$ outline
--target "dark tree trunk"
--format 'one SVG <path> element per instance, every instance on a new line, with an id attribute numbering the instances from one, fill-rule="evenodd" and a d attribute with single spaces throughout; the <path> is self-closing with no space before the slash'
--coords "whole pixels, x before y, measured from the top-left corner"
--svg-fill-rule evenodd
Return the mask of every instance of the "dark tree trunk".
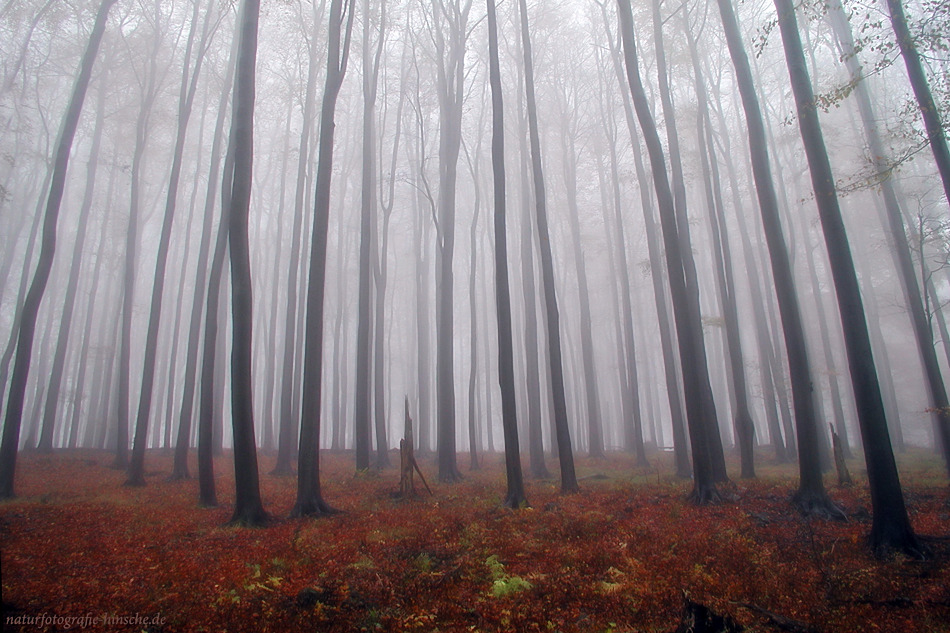
<path id="1" fill-rule="evenodd" d="M 659 92 L 668 145 L 673 202 L 676 218 L 676 231 L 687 292 L 686 299 L 690 311 L 695 314 L 696 323 L 701 325 L 701 307 L 699 289 L 699 280 L 692 254 L 685 182 L 674 107 L 667 68 L 661 13 L 661 0 L 653 0 L 653 28 Z M 704 434 L 714 479 L 720 482 L 728 479 L 725 467 L 725 461 L 713 394 L 708 375 L 708 362 L 705 356 L 705 347 L 701 326 L 698 331 L 693 333 L 701 339 L 693 342 L 696 351 L 702 351 L 702 363 L 694 369 L 707 377 L 699 382 L 703 390 L 704 406 L 707 410 L 698 427 Z"/>
<path id="2" fill-rule="evenodd" d="M 355 458 L 357 471 L 366 471 L 370 465 L 371 421 L 373 394 L 371 377 L 372 371 L 373 297 L 371 280 L 372 270 L 371 254 L 376 248 L 376 222 L 374 217 L 378 212 L 376 192 L 376 137 L 375 106 L 380 55 L 383 38 L 380 31 L 376 55 L 370 55 L 371 24 L 369 0 L 363 0 L 362 52 L 363 66 L 362 80 L 363 98 L 362 155 L 358 300 L 357 346 L 354 419 L 355 431 Z M 385 15 L 385 3 L 383 3 L 383 15 Z"/>
<path id="3" fill-rule="evenodd" d="M 684 6 L 683 20 L 693 68 L 699 107 L 698 119 L 698 130 L 701 162 L 707 197 L 707 214 L 712 238 L 717 286 L 725 326 L 728 364 L 734 393 L 734 428 L 740 453 L 741 478 L 755 478 L 754 460 L 755 430 L 752 417 L 744 368 L 744 363 L 730 242 L 725 220 L 725 213 L 718 164 L 714 149 L 711 118 L 709 114 L 705 81 L 700 64 L 698 50 Z"/>
<path id="4" fill-rule="evenodd" d="M 231 91 L 236 56 L 232 53 L 219 101 L 210 159 L 209 177 L 204 209 L 202 232 L 199 248 L 188 340 L 186 354 L 184 382 L 173 468 L 172 479 L 187 479 L 189 475 L 187 462 L 194 416 L 194 401 L 198 378 L 198 364 L 201 340 L 202 305 L 210 303 L 206 295 L 210 285 L 208 272 L 210 254 L 211 238 L 214 233 L 213 221 L 221 164 L 221 147 L 227 110 L 227 98 Z M 204 365 L 209 361 L 205 358 Z"/>
<path id="5" fill-rule="evenodd" d="M 927 135 L 942 182 L 946 198 L 950 202 L 950 153 L 940 111 L 936 104 L 929 85 L 914 38 L 909 28 L 903 6 L 902 0 L 886 0 L 889 16 L 907 71 L 909 80 L 919 106 Z"/>
<path id="6" fill-rule="evenodd" d="M 521 32 L 524 60 L 527 116 L 529 127 L 533 179 L 545 309 L 545 321 L 548 343 L 547 348 L 552 392 L 555 436 L 560 466 L 561 492 L 570 493 L 578 490 L 567 411 L 560 334 L 560 319 L 556 294 L 555 276 L 549 234 L 543 173 L 540 146 L 531 41 L 528 26 L 527 6 L 525 0 L 519 0 L 521 19 Z"/>
<path id="7" fill-rule="evenodd" d="M 923 296 L 915 271 L 900 205 L 886 162 L 887 154 L 879 132 L 870 96 L 857 55 L 848 19 L 839 0 L 835 0 L 830 4 L 829 18 L 842 49 L 855 91 L 858 108 L 869 152 L 881 183 L 881 192 L 884 204 L 883 224 L 889 235 L 888 243 L 894 255 L 905 300 L 910 310 L 910 315 L 921 363 L 926 377 L 930 405 L 946 466 L 950 473 L 950 403 L 941 373 L 934 343 L 932 328 L 924 308 Z M 901 10 L 899 0 L 890 0 L 888 4 L 892 12 Z M 847 436 L 842 437 L 847 452 Z M 892 420 L 892 424 L 899 424 L 899 420 Z"/>
<path id="8" fill-rule="evenodd" d="M 87 170 L 84 195 L 81 205 L 78 226 L 70 265 L 69 274 L 60 321 L 60 329 L 47 388 L 42 430 L 38 447 L 39 452 L 50 452 L 53 448 L 53 434 L 59 408 L 59 398 L 65 366 L 66 356 L 71 331 L 83 251 L 88 231 L 89 216 L 92 205 L 101 144 L 105 89 L 101 88 L 98 93 L 95 125 Z"/>
<path id="9" fill-rule="evenodd" d="M 619 280 L 619 294 L 615 283 L 611 285 L 618 304 L 620 353 L 623 366 L 622 381 L 623 442 L 625 450 L 636 455 L 637 465 L 641 467 L 648 466 L 644 444 L 640 389 L 640 381 L 637 364 L 636 339 L 633 316 L 632 297 L 623 213 L 617 150 L 617 128 L 612 109 L 606 103 L 603 109 L 609 147 L 610 168 L 609 177 L 611 202 L 607 201 L 608 192 L 604 192 L 604 209 L 612 206 L 614 219 L 613 227 L 605 212 L 604 219 L 607 243 L 613 254 L 611 261 L 611 274 Z M 605 181 L 608 177 L 601 167 L 601 179 Z M 657 448 L 660 443 L 654 438 Z M 602 183 L 602 188 L 606 189 L 606 183 Z M 611 249 L 611 238 L 614 244 Z"/>
<path id="10" fill-rule="evenodd" d="M 685 427 L 683 405 L 674 349 L 676 344 L 670 324 L 660 242 L 655 223 L 653 198 L 649 195 L 649 184 L 640 151 L 640 142 L 628 91 L 622 88 L 626 84 L 619 42 L 614 42 L 604 7 L 604 20 L 610 45 L 614 69 L 618 83 L 621 88 L 625 119 L 634 152 L 634 161 L 639 188 L 650 265 L 651 279 L 659 327 L 664 366 L 664 375 L 670 411 L 676 472 L 678 477 L 687 478 L 691 476 L 688 441 Z"/>
<path id="11" fill-rule="evenodd" d="M 145 450 L 148 442 L 147 433 L 151 409 L 165 278 L 172 229 L 177 207 L 177 198 L 183 161 L 185 142 L 199 77 L 204 58 L 204 50 L 208 32 L 209 20 L 205 20 L 193 70 L 189 66 L 195 41 L 199 5 L 196 1 L 185 54 L 185 70 L 182 77 L 178 110 L 177 133 L 153 280 L 141 387 L 133 443 L 133 447 L 126 486 L 145 486 L 144 471 Z"/>
<path id="12" fill-rule="evenodd" d="M 760 378 L 765 412 L 770 439 L 778 463 L 786 463 L 789 458 L 782 434 L 777 407 L 777 391 L 774 385 L 774 378 L 771 367 L 774 363 L 772 343 L 768 328 L 768 321 L 764 307 L 765 296 L 762 287 L 758 267 L 750 240 L 746 217 L 739 193 L 739 187 L 735 167 L 732 161 L 726 161 L 727 171 L 741 241 L 744 267 L 749 278 Z M 714 102 L 720 106 L 716 111 L 721 130 L 728 130 L 719 99 L 720 94 L 718 87 L 714 92 Z M 728 133 L 721 133 L 723 156 L 732 156 L 731 145 Z"/>
<path id="13" fill-rule="evenodd" d="M 23 305 L 17 338 L 17 347 L 6 410 L 0 455 L 0 498 L 13 498 L 15 468 L 27 381 L 32 355 L 32 348 L 38 313 L 50 274 L 56 245 L 56 226 L 63 197 L 70 152 L 98 50 L 105 28 L 109 10 L 116 0 L 104 0 L 101 4 L 80 64 L 80 70 L 64 117 L 59 139 L 56 145 L 53 174 L 50 183 L 43 226 L 42 242 L 35 272 Z"/>
<path id="14" fill-rule="evenodd" d="M 471 320 L 469 344 L 471 357 L 468 390 L 468 424 L 470 463 L 470 469 L 475 470 L 479 469 L 478 454 L 477 403 L 476 393 L 478 366 L 478 315 L 476 279 L 477 275 L 477 245 L 478 237 L 477 228 L 481 202 L 480 197 L 480 182 L 478 170 L 478 161 L 481 148 L 481 135 L 479 137 L 474 160 L 470 158 L 469 162 L 475 187 L 472 223 L 469 231 L 470 239 L 469 294 L 470 315 Z M 491 424 L 489 411 L 487 423 Z"/>
<path id="15" fill-rule="evenodd" d="M 458 481 L 461 477 L 456 461 L 456 408 L 454 366 L 454 277 L 453 270 L 456 224 L 457 171 L 460 148 L 464 90 L 464 62 L 468 15 L 471 7 L 471 0 L 458 0 L 448 5 L 432 0 L 433 16 L 440 16 L 434 26 L 434 39 L 438 55 L 437 66 L 437 91 L 439 98 L 439 166 L 437 274 L 436 345 L 437 434 L 439 479 L 444 482 Z"/>
<path id="16" fill-rule="evenodd" d="M 320 417 L 322 388 L 324 302 L 328 229 L 332 171 L 335 106 L 345 72 L 353 21 L 353 3 L 348 0 L 331 0 L 329 22 L 328 56 L 323 104 L 321 109 L 311 254 L 308 279 L 303 394 L 298 459 L 298 477 L 297 496 L 291 516 L 318 516 L 335 512 L 322 498 L 319 470 Z M 346 18 L 345 40 L 342 26 Z"/>
<path id="17" fill-rule="evenodd" d="M 601 458 L 605 457 L 604 448 L 603 426 L 596 374 L 591 326 L 591 316 L 590 297 L 585 261 L 585 256 L 581 243 L 577 186 L 577 152 L 575 144 L 576 127 L 572 127 L 569 113 L 562 111 L 562 141 L 564 178 L 567 191 L 568 215 L 574 258 L 574 269 L 578 284 L 580 316 L 581 350 L 586 402 L 588 451 L 590 457 Z"/>
<path id="18" fill-rule="evenodd" d="M 792 0 L 775 0 L 775 4 L 802 136 L 835 286 L 864 447 L 871 493 L 873 514 L 870 542 L 872 549 L 879 554 L 892 549 L 919 556 L 926 551 L 911 530 L 892 449 L 857 279 L 835 189 L 835 184 L 819 121 L 815 100 L 807 70 Z M 805 446 L 800 446 L 800 453 L 805 453 Z"/>
<path id="19" fill-rule="evenodd" d="M 523 92 L 519 89 L 517 102 L 518 106 L 519 154 L 521 164 L 520 201 L 522 213 L 520 243 L 524 325 L 526 376 L 529 461 L 531 476 L 537 479 L 550 479 L 551 475 L 545 463 L 543 439 L 543 417 L 539 339 L 538 334 L 538 310 L 534 256 L 534 223 L 532 218 L 530 174 L 530 155 Z M 519 76 L 522 69 L 519 65 Z"/>
<path id="20" fill-rule="evenodd" d="M 283 331 L 285 344 L 282 356 L 280 390 L 278 446 L 277 460 L 272 475 L 291 475 L 295 441 L 299 422 L 295 415 L 295 399 L 297 380 L 301 363 L 298 347 L 297 323 L 303 320 L 297 318 L 299 274 L 303 235 L 303 221 L 308 178 L 309 149 L 314 119 L 318 70 L 317 43 L 311 38 L 307 80 L 298 153 L 292 237 L 288 277 L 288 293 Z M 324 13 L 325 1 L 321 1 L 319 9 L 314 5 L 314 24 Z"/>
<path id="21" fill-rule="evenodd" d="M 508 488 L 504 505 L 511 508 L 519 508 L 527 506 L 521 467 L 516 408 L 512 325 L 508 274 L 504 148 L 503 98 L 500 75 L 495 4 L 495 0 L 487 0 L 489 36 L 489 56 L 492 103 L 492 149 L 494 224 L 494 249 L 496 308 L 498 327 L 499 349 L 498 355 L 499 383 L 502 396 L 502 421 L 504 433 L 506 473 Z"/>
<path id="22" fill-rule="evenodd" d="M 375 409 L 374 413 L 377 444 L 376 468 L 381 470 L 390 467 L 388 435 L 386 421 L 386 403 L 384 362 L 386 342 L 385 333 L 385 314 L 388 271 L 389 227 L 395 200 L 395 189 L 397 165 L 402 127 L 403 110 L 405 102 L 405 81 L 403 80 L 400 88 L 392 150 L 389 167 L 388 195 L 384 195 L 380 186 L 380 207 L 383 217 L 382 231 L 375 231 L 379 237 L 379 250 L 374 254 L 373 263 L 376 298 L 374 324 L 374 393 Z M 381 55 L 383 37 L 381 30 L 377 54 Z M 382 171 L 383 167 L 380 163 L 380 183 L 383 177 Z M 380 28 L 384 29 L 385 19 Z"/>
<path id="23" fill-rule="evenodd" d="M 658 199 L 669 281 L 683 377 L 687 420 L 693 459 L 693 490 L 690 497 L 697 504 L 717 502 L 720 496 L 715 484 L 716 474 L 709 444 L 708 419 L 715 419 L 715 409 L 709 409 L 712 403 L 697 295 L 691 302 L 688 295 L 690 291 L 698 293 L 698 287 L 688 288 L 683 263 L 682 245 L 678 231 L 674 200 L 667 175 L 661 142 L 646 97 L 639 73 L 637 52 L 633 29 L 633 17 L 629 0 L 618 0 L 619 13 L 627 76 L 635 108 L 645 139 L 653 171 L 654 188 Z"/>
<path id="24" fill-rule="evenodd" d="M 818 436 L 817 419 L 812 392 L 813 388 L 800 309 L 789 256 L 779 216 L 778 200 L 772 178 L 764 122 L 754 86 L 750 65 L 743 46 L 737 20 L 730 0 L 717 0 L 730 53 L 736 73 L 737 81 L 748 128 L 752 167 L 778 301 L 789 364 L 798 440 L 800 483 L 794 498 L 796 504 L 806 513 L 840 517 L 841 512 L 828 497 L 823 484 L 818 454 Z"/>
<path id="25" fill-rule="evenodd" d="M 253 115 L 255 96 L 255 73 L 260 0 L 244 0 L 239 27 L 240 42 L 238 48 L 232 109 L 232 120 L 228 152 L 233 158 L 233 171 L 230 179 L 230 204 L 227 208 L 228 241 L 232 286 L 232 310 L 231 405 L 235 483 L 235 510 L 229 523 L 248 526 L 262 525 L 269 520 L 261 502 L 253 418 L 252 343 L 252 286 L 248 240 L 248 216 L 251 195 L 253 144 Z"/>

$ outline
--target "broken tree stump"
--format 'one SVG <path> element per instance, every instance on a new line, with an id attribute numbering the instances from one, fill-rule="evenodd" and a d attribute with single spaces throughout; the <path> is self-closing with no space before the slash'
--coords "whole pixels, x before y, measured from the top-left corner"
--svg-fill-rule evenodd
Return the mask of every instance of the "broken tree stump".
<path id="1" fill-rule="evenodd" d="M 405 423 L 404 438 L 400 440 L 400 481 L 398 497 L 403 498 L 418 496 L 415 486 L 414 476 L 417 472 L 429 495 L 433 494 L 426 481 L 424 476 L 415 459 L 412 425 L 412 420 L 409 410 L 408 397 L 405 401 Z"/>

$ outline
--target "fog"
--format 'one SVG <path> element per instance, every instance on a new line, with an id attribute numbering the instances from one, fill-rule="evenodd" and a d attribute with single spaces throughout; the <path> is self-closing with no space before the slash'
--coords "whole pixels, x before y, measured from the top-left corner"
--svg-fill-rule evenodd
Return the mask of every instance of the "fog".
<path id="1" fill-rule="evenodd" d="M 748 119 L 716 2 L 632 3 L 636 60 L 676 213 L 667 217 L 642 112 L 631 100 L 630 41 L 623 40 L 614 2 L 527 2 L 533 68 L 526 67 L 518 1 L 498 4 L 499 63 L 504 105 L 507 252 L 517 419 L 522 457 L 536 476 L 552 465 L 560 372 L 570 447 L 576 454 L 677 449 L 684 460 L 697 451 L 690 381 L 710 385 L 716 434 L 727 453 L 739 451 L 742 411 L 751 420 L 756 462 L 794 458 L 796 416 L 786 326 L 750 154 Z M 488 32 L 484 5 L 467 0 L 344 2 L 345 73 L 336 102 L 325 275 L 311 278 L 321 109 L 326 103 L 328 20 L 335 3 L 286 0 L 261 3 L 253 112 L 253 166 L 247 222 L 252 299 L 251 414 L 258 450 L 292 458 L 305 408 L 304 371 L 308 289 L 323 282 L 319 445 L 326 450 L 356 450 L 356 468 L 374 465 L 403 438 L 405 402 L 414 420 L 417 452 L 453 449 L 460 464 L 505 449 L 499 367 Z M 222 172 L 233 136 L 231 92 L 240 7 L 234 2 L 120 0 L 110 9 L 69 154 L 49 279 L 41 293 L 30 350 L 18 349 L 28 295 L 41 264 L 57 144 L 100 3 L 91 1 L 5 0 L 0 7 L 0 335 L 5 444 L 25 449 L 97 448 L 116 452 L 198 445 L 200 374 L 214 348 L 213 447 L 232 448 L 232 310 L 229 264 L 224 260 L 217 338 L 204 348 L 208 280 L 222 216 Z M 853 452 L 861 452 L 861 421 L 852 382 L 856 365 L 844 333 L 861 330 L 851 301 L 844 316 L 830 255 L 850 248 L 891 444 L 939 448 L 940 405 L 928 376 L 947 376 L 950 351 L 944 307 L 950 297 L 947 184 L 938 169 L 940 130 L 929 135 L 883 2 L 803 3 L 796 21 L 847 241 L 830 239 L 813 180 L 775 6 L 767 0 L 748 0 L 735 6 L 763 120 L 772 182 L 805 340 L 819 444 L 830 447 L 829 422 Z M 950 105 L 946 6 L 907 1 L 905 7 L 940 122 Z M 913 280 L 923 289 L 923 302 L 904 291 L 885 188 L 895 195 Z M 920 303 L 937 373 L 927 375 L 910 302 Z M 26 355 L 22 404 L 12 397 L 16 363 Z M 670 276 L 669 238 L 682 250 L 682 269 Z M 536 101 L 537 145 L 531 143 L 528 94 Z M 551 337 L 549 303 L 557 303 L 557 337 Z M 544 249 L 549 249 L 553 287 L 544 276 Z M 676 276 L 691 295 L 677 304 Z M 10 407 L 23 408 L 15 435 Z M 885 155 L 876 155 L 868 124 Z"/>

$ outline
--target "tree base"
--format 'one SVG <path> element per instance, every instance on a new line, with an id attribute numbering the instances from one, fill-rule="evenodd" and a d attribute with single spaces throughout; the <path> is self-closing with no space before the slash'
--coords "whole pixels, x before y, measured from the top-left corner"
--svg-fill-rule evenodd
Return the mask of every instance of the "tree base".
<path id="1" fill-rule="evenodd" d="M 517 510 L 529 508 L 531 506 L 522 491 L 518 493 L 509 493 L 504 500 L 503 507 L 513 510 Z"/>
<path id="2" fill-rule="evenodd" d="M 332 507 L 321 498 L 309 500 L 305 502 L 297 501 L 290 513 L 290 518 L 301 518 L 305 517 L 312 518 L 318 518 L 330 516 L 343 513 L 342 511 Z"/>
<path id="3" fill-rule="evenodd" d="M 580 487 L 576 482 L 572 483 L 568 483 L 562 482 L 561 486 L 560 493 L 565 495 L 576 494 L 580 492 Z"/>
<path id="4" fill-rule="evenodd" d="M 440 483 L 458 483 L 464 480 L 464 478 L 460 471 L 456 469 L 451 470 L 450 472 L 442 473 L 440 472 L 438 479 Z"/>
<path id="5" fill-rule="evenodd" d="M 295 476 L 296 472 L 294 470 L 291 466 L 277 465 L 269 474 L 270 476 L 277 477 L 286 477 Z"/>
<path id="6" fill-rule="evenodd" d="M 895 554 L 903 555 L 911 559 L 920 561 L 932 559 L 933 555 L 931 548 L 918 538 L 909 525 L 901 522 L 885 525 L 879 525 L 872 523 L 872 530 L 868 537 L 868 544 L 874 556 L 879 559 L 886 559 Z"/>
<path id="7" fill-rule="evenodd" d="M 267 526 L 273 519 L 260 507 L 250 508 L 240 510 L 236 510 L 231 519 L 224 525 L 232 527 L 249 527 L 254 528 Z"/>
<path id="8" fill-rule="evenodd" d="M 799 489 L 792 497 L 792 502 L 802 515 L 807 517 L 838 521 L 847 521 L 847 516 L 844 511 L 840 508 L 823 492 L 812 492 Z"/>
<path id="9" fill-rule="evenodd" d="M 146 486 L 146 482 L 143 475 L 130 475 L 129 477 L 123 484 L 124 487 L 136 487 L 138 488 Z"/>
<path id="10" fill-rule="evenodd" d="M 531 469 L 531 477 L 536 480 L 548 480 L 553 479 L 553 475 L 543 466 Z"/>
<path id="11" fill-rule="evenodd" d="M 716 486 L 715 484 L 700 485 L 696 484 L 686 500 L 692 504 L 697 506 L 716 505 L 724 503 L 726 499 Z"/>

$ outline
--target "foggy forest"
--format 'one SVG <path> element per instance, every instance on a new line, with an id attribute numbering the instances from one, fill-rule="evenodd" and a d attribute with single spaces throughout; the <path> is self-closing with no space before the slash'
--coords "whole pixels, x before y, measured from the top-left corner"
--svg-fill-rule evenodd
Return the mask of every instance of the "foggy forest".
<path id="1" fill-rule="evenodd" d="M 950 631 L 950 330 L 950 3 L 929 0 L 0 0 L 0 525 L 4 630 L 193 631 Z"/>

